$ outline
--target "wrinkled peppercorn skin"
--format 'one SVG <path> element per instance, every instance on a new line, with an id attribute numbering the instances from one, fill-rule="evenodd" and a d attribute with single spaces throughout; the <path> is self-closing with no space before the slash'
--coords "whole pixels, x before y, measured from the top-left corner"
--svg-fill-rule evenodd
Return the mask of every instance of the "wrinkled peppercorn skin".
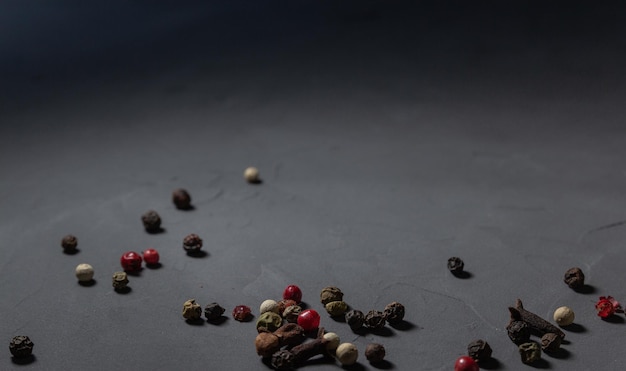
<path id="1" fill-rule="evenodd" d="M 15 336 L 10 343 L 9 348 L 12 355 L 17 358 L 23 358 L 31 356 L 34 345 L 32 341 L 30 340 L 28 336 Z"/>
<path id="2" fill-rule="evenodd" d="M 458 274 L 463 272 L 464 268 L 464 261 L 457 257 L 452 257 L 448 259 L 447 268 L 454 274 Z"/>
<path id="3" fill-rule="evenodd" d="M 405 306 L 400 303 L 396 302 L 392 302 L 386 306 L 383 313 L 387 322 L 391 324 L 398 324 L 402 322 L 405 315 Z"/>
<path id="4" fill-rule="evenodd" d="M 561 342 L 561 338 L 558 334 L 552 333 L 547 333 L 542 336 L 541 341 L 541 349 L 544 351 L 549 353 L 558 351 L 560 348 Z"/>
<path id="5" fill-rule="evenodd" d="M 531 364 L 541 359 L 541 348 L 537 343 L 533 342 L 527 342 L 519 345 L 519 350 L 521 357 L 522 362 L 525 364 Z"/>
<path id="6" fill-rule="evenodd" d="M 320 302 L 324 305 L 325 305 L 331 302 L 338 301 L 342 301 L 343 299 L 343 295 L 342 291 L 338 288 L 333 286 L 328 286 L 330 287 L 326 287 L 321 291 L 320 296 Z"/>
<path id="7" fill-rule="evenodd" d="M 478 339 L 480 340 L 475 340 L 471 342 L 468 346 L 468 356 L 479 362 L 483 362 L 489 360 L 492 355 L 492 349 L 486 341 Z"/>
<path id="8" fill-rule="evenodd" d="M 365 324 L 368 328 L 373 329 L 382 329 L 385 325 L 385 317 L 383 313 L 383 312 L 372 310 L 366 314 L 365 319 Z"/>
<path id="9" fill-rule="evenodd" d="M 191 198 L 188 192 L 184 189 L 177 189 L 173 191 L 172 196 L 172 200 L 178 210 L 189 210 L 191 207 Z"/>
<path id="10" fill-rule="evenodd" d="M 352 331 L 356 331 L 360 329 L 361 329 L 365 322 L 365 316 L 363 312 L 359 310 L 351 310 L 345 313 L 345 319 Z"/>
<path id="11" fill-rule="evenodd" d="M 203 245 L 203 242 L 201 238 L 196 234 L 189 234 L 184 238 L 183 243 L 183 249 L 187 251 L 188 252 L 196 252 L 200 251 Z"/>
<path id="12" fill-rule="evenodd" d="M 522 321 L 511 321 L 506 328 L 507 329 L 507 333 L 510 339 L 516 344 L 521 344 L 529 341 L 531 333 L 530 328 L 526 322 Z"/>
<path id="13" fill-rule="evenodd" d="M 577 290 L 583 288 L 585 283 L 585 277 L 581 269 L 576 267 L 570 269 L 565 273 L 564 277 L 564 281 L 571 289 Z"/>
<path id="14" fill-rule="evenodd" d="M 221 307 L 219 304 L 214 302 L 214 303 L 207 304 L 204 309 L 205 318 L 209 321 L 216 321 L 220 319 L 225 311 L 225 308 Z"/>
<path id="15" fill-rule="evenodd" d="M 386 354 L 386 351 L 383 345 L 375 343 L 371 343 L 366 346 L 365 355 L 367 360 L 372 363 L 377 363 L 383 361 Z"/>
<path id="16" fill-rule="evenodd" d="M 161 225 L 162 221 L 159 215 L 156 211 L 150 210 L 142 215 L 141 219 L 145 229 L 147 232 L 152 233 L 159 232 L 161 229 Z"/>

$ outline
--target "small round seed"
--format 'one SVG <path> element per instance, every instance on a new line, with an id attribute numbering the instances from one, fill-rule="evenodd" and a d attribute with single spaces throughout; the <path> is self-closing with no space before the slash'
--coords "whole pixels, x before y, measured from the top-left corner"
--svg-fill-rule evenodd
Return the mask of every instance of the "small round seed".
<path id="1" fill-rule="evenodd" d="M 336 358 L 342 365 L 347 366 L 355 364 L 358 358 L 358 349 L 354 344 L 350 343 L 342 343 L 337 347 L 336 352 Z"/>
<path id="2" fill-rule="evenodd" d="M 76 276 L 80 282 L 88 282 L 92 281 L 94 275 L 94 271 L 93 267 L 89 264 L 83 263 L 84 264 L 80 264 L 76 267 L 75 272 Z"/>

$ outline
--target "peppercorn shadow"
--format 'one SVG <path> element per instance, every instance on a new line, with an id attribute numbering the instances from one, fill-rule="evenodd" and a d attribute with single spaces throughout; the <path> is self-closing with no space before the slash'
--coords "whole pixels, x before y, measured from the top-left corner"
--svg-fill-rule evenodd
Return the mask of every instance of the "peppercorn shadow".
<path id="1" fill-rule="evenodd" d="M 502 368 L 502 365 L 498 359 L 491 357 L 487 360 L 479 362 L 479 365 L 481 369 L 492 370 L 498 370 Z"/>
<path id="2" fill-rule="evenodd" d="M 204 258 L 210 255 L 205 251 L 203 250 L 189 250 L 191 251 L 187 251 L 187 256 L 194 258 Z"/>
<path id="3" fill-rule="evenodd" d="M 148 234 L 155 235 L 162 234 L 166 233 L 166 229 L 161 227 L 154 229 L 146 229 L 146 231 Z"/>
<path id="4" fill-rule="evenodd" d="M 365 371 L 367 368 L 362 364 L 357 362 L 357 363 L 350 365 L 343 365 L 342 368 L 346 370 L 355 371 Z"/>
<path id="5" fill-rule="evenodd" d="M 564 348 L 560 347 L 560 348 L 554 351 L 543 351 L 545 352 L 543 353 L 552 358 L 561 359 L 567 359 L 571 357 L 571 352 Z"/>
<path id="6" fill-rule="evenodd" d="M 201 318 L 196 318 L 198 319 L 186 319 L 185 321 L 188 325 L 195 326 L 203 326 L 205 321 Z"/>
<path id="7" fill-rule="evenodd" d="M 36 356 L 32 354 L 31 355 L 24 357 L 11 357 L 12 363 L 16 364 L 17 365 L 28 365 L 34 363 L 36 360 Z"/>
<path id="8" fill-rule="evenodd" d="M 602 320 L 609 323 L 618 324 L 623 324 L 625 323 L 625 319 L 621 316 L 616 315 L 612 315 L 606 318 L 602 318 Z"/>
<path id="9" fill-rule="evenodd" d="M 125 287 L 117 289 L 114 289 L 114 291 L 118 294 L 122 295 L 126 295 L 130 293 L 131 293 L 132 289 L 130 286 L 125 286 Z"/>
<path id="10" fill-rule="evenodd" d="M 78 284 L 84 287 L 91 287 L 96 285 L 97 283 L 98 282 L 94 279 L 92 279 L 88 281 L 78 281 Z"/>
<path id="11" fill-rule="evenodd" d="M 451 272 L 456 278 L 463 279 L 469 279 L 473 277 L 473 274 L 470 272 L 463 270 L 464 271 L 456 272 Z"/>
<path id="12" fill-rule="evenodd" d="M 388 337 L 395 336 L 395 333 L 389 328 L 385 326 L 386 327 L 369 329 L 369 332 L 372 334 L 383 337 Z"/>
<path id="13" fill-rule="evenodd" d="M 219 318 L 215 319 L 207 319 L 206 322 L 212 325 L 220 326 L 221 325 L 225 323 L 228 319 L 228 317 L 224 316 L 220 316 Z"/>
<path id="14" fill-rule="evenodd" d="M 577 323 L 573 323 L 567 326 L 562 326 L 563 329 L 569 332 L 580 333 L 588 332 L 587 331 L 587 329 L 583 326 Z"/>
<path id="15" fill-rule="evenodd" d="M 542 358 L 532 363 L 528 364 L 527 365 L 534 368 L 541 369 L 547 369 L 551 368 L 551 364 L 546 360 Z"/>
<path id="16" fill-rule="evenodd" d="M 387 360 L 380 360 L 382 361 L 374 362 L 370 362 L 370 365 L 375 368 L 377 369 L 388 370 L 395 369 L 395 365 Z"/>
<path id="17" fill-rule="evenodd" d="M 582 287 L 573 289 L 576 292 L 580 294 L 584 294 L 586 295 L 593 294 L 597 291 L 595 287 L 591 285 L 585 284 Z"/>
<path id="18" fill-rule="evenodd" d="M 144 268 L 142 267 L 139 268 L 139 269 L 131 271 L 124 271 L 128 274 L 127 275 L 135 277 L 140 277 L 142 272 Z"/>
<path id="19" fill-rule="evenodd" d="M 162 268 L 162 263 L 158 262 L 159 263 L 151 264 L 146 264 L 146 268 L 153 270 L 156 270 Z"/>
<path id="20" fill-rule="evenodd" d="M 409 331 L 419 327 L 414 324 L 408 321 L 404 320 L 401 321 L 393 324 L 388 325 L 395 329 L 401 331 Z"/>
<path id="21" fill-rule="evenodd" d="M 80 249 L 76 248 L 72 250 L 66 249 L 63 250 L 63 253 L 67 255 L 75 255 L 79 253 L 80 251 Z"/>

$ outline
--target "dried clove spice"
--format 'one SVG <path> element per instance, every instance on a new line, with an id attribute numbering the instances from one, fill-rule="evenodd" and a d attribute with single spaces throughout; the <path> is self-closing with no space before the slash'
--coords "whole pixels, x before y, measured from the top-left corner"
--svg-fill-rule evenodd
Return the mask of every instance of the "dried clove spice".
<path id="1" fill-rule="evenodd" d="M 272 355 L 280 350 L 281 346 L 279 337 L 274 334 L 270 332 L 260 332 L 257 336 L 255 340 L 255 344 L 256 350 L 258 355 L 265 358 L 273 356 Z"/>
<path id="2" fill-rule="evenodd" d="M 469 343 L 468 348 L 468 355 L 473 359 L 479 362 L 484 362 L 490 359 L 492 355 L 492 350 L 489 344 L 483 340 L 479 339 L 473 341 Z"/>
<path id="3" fill-rule="evenodd" d="M 309 359 L 317 355 L 329 356 L 327 349 L 327 347 L 331 340 L 327 339 L 323 337 L 324 332 L 324 328 L 319 328 L 317 338 L 311 341 L 295 346 L 289 350 L 280 350 L 272 355 L 271 366 L 278 370 L 288 370 L 300 365 Z"/>
<path id="4" fill-rule="evenodd" d="M 581 269 L 577 267 L 568 269 L 564 276 L 564 282 L 571 288 L 575 290 L 583 288 L 585 280 L 585 277 Z"/>
<path id="5" fill-rule="evenodd" d="M 282 346 L 286 346 L 291 347 L 301 343 L 305 338 L 305 333 L 303 328 L 295 324 L 288 324 L 282 326 L 277 330 L 272 333 L 270 332 L 260 332 L 255 340 L 255 343 L 257 354 L 265 358 L 270 357 L 275 353 L 279 351 Z"/>
<path id="6" fill-rule="evenodd" d="M 563 339 L 565 335 L 558 327 L 547 321 L 535 314 L 524 309 L 521 299 L 517 299 L 515 308 L 509 307 L 510 314 L 512 320 L 520 320 L 526 322 L 530 328 L 532 333 L 536 334 L 538 336 L 542 336 L 546 333 L 554 333 L 558 335 Z"/>
<path id="7" fill-rule="evenodd" d="M 545 333 L 541 338 L 541 346 L 542 350 L 548 353 L 557 351 L 560 349 L 561 341 L 561 337 L 556 334 L 552 333 Z"/>

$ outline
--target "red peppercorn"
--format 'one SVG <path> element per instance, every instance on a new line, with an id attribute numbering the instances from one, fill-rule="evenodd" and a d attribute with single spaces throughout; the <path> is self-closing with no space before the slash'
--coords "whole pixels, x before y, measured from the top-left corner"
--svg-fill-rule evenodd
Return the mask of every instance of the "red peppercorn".
<path id="1" fill-rule="evenodd" d="M 294 285 L 290 285 L 285 288 L 285 289 L 283 293 L 283 299 L 288 300 L 293 300 L 297 303 L 300 303 L 302 298 L 302 292 L 298 286 Z"/>
<path id="2" fill-rule="evenodd" d="M 143 256 L 143 259 L 146 263 L 148 265 L 155 265 L 159 263 L 160 256 L 159 255 L 158 251 L 152 248 L 150 248 L 142 252 Z"/>
<path id="3" fill-rule="evenodd" d="M 610 300 L 606 298 L 602 297 L 601 297 L 599 301 L 597 302 L 595 306 L 598 313 L 597 313 L 601 318 L 605 319 L 611 316 L 615 313 L 615 309 L 614 306 Z"/>
<path id="4" fill-rule="evenodd" d="M 302 327 L 306 331 L 310 331 L 318 328 L 320 323 L 320 316 L 317 311 L 312 309 L 308 309 L 302 311 L 298 316 L 297 320 L 297 324 Z"/>
<path id="5" fill-rule="evenodd" d="M 249 321 L 252 317 L 252 315 L 251 308 L 245 305 L 238 305 L 233 309 L 232 314 L 233 318 L 238 321 L 244 322 L 245 321 Z"/>
<path id="6" fill-rule="evenodd" d="M 131 251 L 123 254 L 120 260 L 122 266 L 125 271 L 134 272 L 141 270 L 142 258 L 139 254 L 133 251 Z"/>
<path id="7" fill-rule="evenodd" d="M 454 367 L 454 371 L 479 371 L 479 367 L 475 360 L 468 356 L 460 356 L 456 361 Z"/>

